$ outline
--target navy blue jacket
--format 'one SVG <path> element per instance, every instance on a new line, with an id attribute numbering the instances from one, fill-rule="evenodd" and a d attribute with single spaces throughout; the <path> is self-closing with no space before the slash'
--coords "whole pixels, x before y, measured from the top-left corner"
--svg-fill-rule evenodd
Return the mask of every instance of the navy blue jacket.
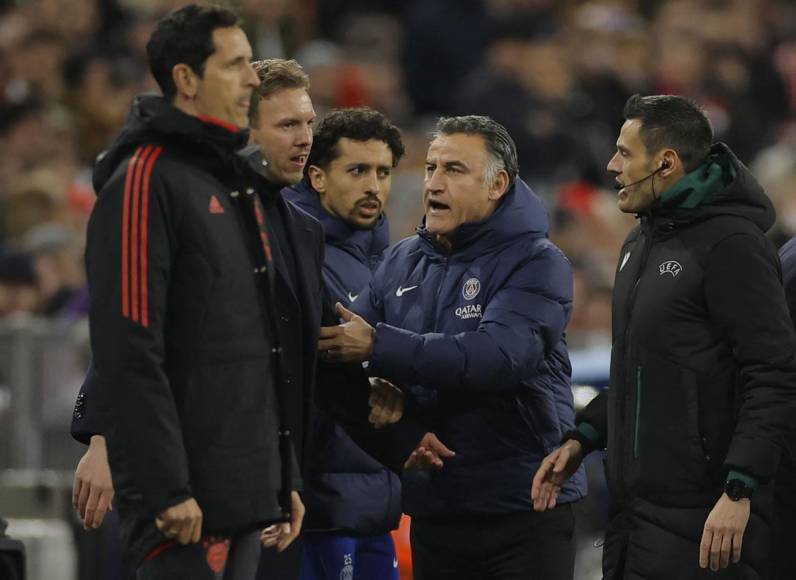
<path id="1" fill-rule="evenodd" d="M 397 527 L 401 513 L 400 482 L 398 477 L 372 458 L 353 442 L 347 433 L 325 413 L 319 410 L 314 425 L 313 439 L 315 447 L 305 478 L 304 500 L 307 510 L 304 527 L 308 531 L 338 529 L 369 535 L 383 534 Z M 306 182 L 284 190 L 282 196 L 320 221 L 325 232 L 325 256 L 323 264 L 323 278 L 332 299 L 348 306 L 369 283 L 389 244 L 389 226 L 384 214 L 373 230 L 357 229 L 325 210 L 320 203 L 317 193 Z"/>
<path id="2" fill-rule="evenodd" d="M 533 475 L 544 456 L 559 446 L 563 433 L 574 426 L 574 414 L 569 362 L 564 332 L 572 306 L 572 272 L 567 258 L 547 237 L 548 215 L 540 199 L 518 178 L 489 219 L 460 226 L 454 236 L 450 252 L 441 248 L 421 223 L 416 236 L 405 239 L 391 248 L 368 288 L 352 307 L 376 327 L 374 350 L 368 370 L 409 390 L 426 411 L 427 427 L 458 455 L 437 472 L 406 473 L 403 480 L 404 510 L 412 516 L 453 516 L 465 514 L 526 512 L 531 510 L 530 488 Z M 558 502 L 570 502 L 586 495 L 585 475 L 581 469 L 563 489 Z"/>

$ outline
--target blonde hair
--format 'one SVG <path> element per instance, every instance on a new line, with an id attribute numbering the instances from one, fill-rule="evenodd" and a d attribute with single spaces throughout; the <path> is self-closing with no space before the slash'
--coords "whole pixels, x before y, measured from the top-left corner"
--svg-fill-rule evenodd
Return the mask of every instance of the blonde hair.
<path id="1" fill-rule="evenodd" d="M 298 62 L 292 59 L 266 59 L 252 62 L 252 66 L 260 80 L 260 84 L 253 92 L 250 106 L 249 115 L 250 121 L 257 118 L 257 106 L 262 99 L 278 91 L 285 89 L 301 89 L 310 90 L 310 78 Z"/>

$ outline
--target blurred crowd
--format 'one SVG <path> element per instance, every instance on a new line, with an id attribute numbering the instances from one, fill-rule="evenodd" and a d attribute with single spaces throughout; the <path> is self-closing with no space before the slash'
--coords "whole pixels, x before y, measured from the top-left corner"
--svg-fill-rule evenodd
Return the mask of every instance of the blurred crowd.
<path id="1" fill-rule="evenodd" d="M 622 119 L 622 106 L 630 94 L 675 93 L 693 97 L 706 108 L 719 140 L 726 141 L 766 187 L 777 208 L 780 221 L 772 234 L 779 243 L 796 233 L 796 3 L 786 0 L 240 0 L 230 3 L 240 11 L 256 57 L 295 57 L 310 75 L 312 99 L 319 114 L 336 107 L 369 105 L 384 112 L 403 129 L 408 152 L 396 174 L 389 208 L 394 241 L 412 233 L 419 220 L 423 165 L 429 131 L 439 114 L 487 114 L 505 125 L 518 143 L 522 177 L 548 202 L 556 243 L 567 253 L 575 268 L 576 303 L 568 334 L 574 349 L 606 344 L 610 339 L 610 294 L 619 245 L 634 220 L 616 210 L 612 178 L 605 172 Z M 0 317 L 22 313 L 69 319 L 84 317 L 87 305 L 82 259 L 85 225 L 94 200 L 91 166 L 122 125 L 132 96 L 156 88 L 146 66 L 145 42 L 154 21 L 183 0 L 0 0 Z"/>

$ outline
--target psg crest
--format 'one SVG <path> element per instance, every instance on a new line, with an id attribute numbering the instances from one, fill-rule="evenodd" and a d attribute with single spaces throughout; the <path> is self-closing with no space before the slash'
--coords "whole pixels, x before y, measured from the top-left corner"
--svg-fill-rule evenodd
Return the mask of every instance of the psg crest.
<path id="1" fill-rule="evenodd" d="M 472 300 L 479 294 L 480 290 L 480 281 L 476 278 L 470 278 L 464 283 L 462 291 L 463 297 L 467 300 Z"/>

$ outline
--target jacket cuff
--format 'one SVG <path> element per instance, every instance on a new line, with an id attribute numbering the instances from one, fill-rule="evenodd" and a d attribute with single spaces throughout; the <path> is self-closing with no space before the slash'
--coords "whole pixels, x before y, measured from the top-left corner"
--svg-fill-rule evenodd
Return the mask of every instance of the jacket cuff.
<path id="1" fill-rule="evenodd" d="M 756 489 L 758 485 L 758 480 L 754 477 L 737 470 L 731 469 L 728 474 L 726 480 L 728 482 L 732 480 L 739 480 L 745 484 L 747 488 Z"/>
<path id="2" fill-rule="evenodd" d="M 600 448 L 601 435 L 594 426 L 587 422 L 582 422 L 577 425 L 576 429 L 566 432 L 562 438 L 562 444 L 567 440 L 571 439 L 579 442 L 583 448 L 584 455 Z"/>

